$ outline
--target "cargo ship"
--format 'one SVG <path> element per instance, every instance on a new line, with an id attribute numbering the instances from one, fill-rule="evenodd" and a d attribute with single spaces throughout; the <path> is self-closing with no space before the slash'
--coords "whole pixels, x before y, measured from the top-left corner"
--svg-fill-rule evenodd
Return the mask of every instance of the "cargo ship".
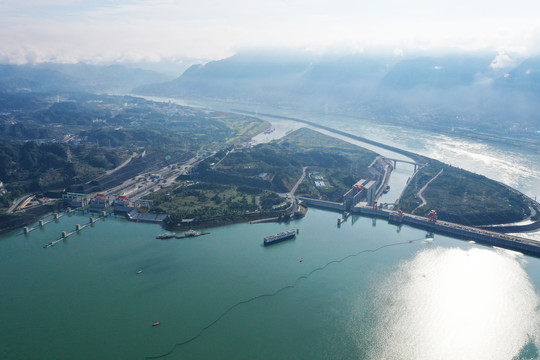
<path id="1" fill-rule="evenodd" d="M 266 236 L 264 239 L 264 246 L 270 245 L 276 243 L 293 238 L 297 234 L 298 230 L 299 229 L 292 229 L 287 231 L 279 233 L 275 235 Z"/>

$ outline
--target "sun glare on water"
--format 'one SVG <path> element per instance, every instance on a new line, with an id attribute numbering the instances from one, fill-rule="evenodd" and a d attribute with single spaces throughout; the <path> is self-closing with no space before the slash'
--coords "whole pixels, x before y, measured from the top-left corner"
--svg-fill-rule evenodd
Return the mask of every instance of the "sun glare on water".
<path id="1" fill-rule="evenodd" d="M 380 287 L 377 299 L 378 324 L 373 335 L 375 344 L 370 359 L 482 359 L 497 360 L 520 359 L 524 348 L 537 347 L 540 327 L 538 310 L 539 298 L 523 267 L 524 259 L 517 254 L 483 249 L 470 250 L 439 248 L 421 251 L 411 260 L 401 264 L 396 272 Z"/>

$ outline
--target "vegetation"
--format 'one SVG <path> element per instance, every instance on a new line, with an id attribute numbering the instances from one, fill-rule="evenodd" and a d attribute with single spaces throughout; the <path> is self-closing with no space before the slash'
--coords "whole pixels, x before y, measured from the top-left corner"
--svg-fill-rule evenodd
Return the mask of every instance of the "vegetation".
<path id="1" fill-rule="evenodd" d="M 326 187 L 315 187 L 312 177 L 307 177 L 297 190 L 297 194 L 334 201 L 341 201 L 343 194 L 347 191 L 360 179 L 365 179 L 370 177 L 368 168 L 378 154 L 338 139 L 333 138 L 307 128 L 303 128 L 288 135 L 279 145 L 291 152 L 302 165 L 308 167 L 310 173 L 317 173 L 325 179 Z"/>
<path id="2" fill-rule="evenodd" d="M 46 94 L 22 95 L 8 95 L 0 96 L 0 103 L 4 112 L 0 118 L 0 139 L 5 141 L 24 140 L 65 142 L 66 141 L 112 147 L 136 148 L 141 146 L 159 150 L 170 149 L 198 151 L 202 148 L 209 149 L 219 149 L 229 144 L 248 140 L 254 135 L 263 130 L 265 123 L 252 117 L 222 113 L 216 111 L 195 109 L 170 103 L 159 103 L 127 96 L 112 96 L 77 93 L 54 97 Z M 27 107 L 21 99 L 28 99 Z"/>
<path id="3" fill-rule="evenodd" d="M 377 154 L 329 137 L 308 129 L 300 129 L 280 141 L 248 148 L 222 150 L 199 164 L 194 170 L 192 179 L 172 188 L 164 189 L 150 196 L 155 204 L 154 211 L 171 214 L 168 226 L 175 226 L 186 218 L 195 218 L 198 224 L 219 224 L 257 218 L 286 216 L 285 210 L 290 208 L 289 202 L 276 194 L 288 192 L 300 178 L 304 167 L 324 175 L 329 185 L 327 189 L 316 188 L 308 175 L 295 194 L 319 197 L 331 200 L 340 200 L 342 195 L 361 177 L 367 176 L 367 168 Z"/>
<path id="4" fill-rule="evenodd" d="M 530 215 L 529 200 L 522 194 L 504 185 L 479 175 L 432 160 L 429 165 L 419 170 L 418 174 L 412 179 L 400 202 L 400 208 L 406 212 L 412 212 L 425 217 L 431 209 L 436 209 L 439 219 L 469 225 L 481 225 L 503 223 L 509 223 L 521 220 Z M 441 171 L 444 170 L 427 187 L 422 194 L 428 204 L 422 206 L 421 200 L 417 195 L 418 191 Z"/>
<path id="5" fill-rule="evenodd" d="M 265 127 L 263 122 L 254 118 L 186 107 L 170 103 L 158 103 L 127 96 L 114 96 L 73 93 L 56 96 L 35 94 L 0 94 L 0 179 L 8 192 L 0 198 L 0 209 L 8 207 L 12 200 L 23 194 L 73 186 L 74 190 L 93 191 L 96 186 L 85 186 L 92 180 L 94 184 L 111 185 L 123 179 L 98 179 L 104 172 L 117 166 L 125 160 L 132 151 L 146 151 L 147 157 L 127 169 L 142 171 L 150 169 L 166 157 L 179 162 L 184 161 L 198 151 L 218 150 L 233 142 L 246 141 Z M 124 170 L 126 176 L 132 173 Z"/>
<path id="6" fill-rule="evenodd" d="M 24 194 L 66 188 L 75 191 L 88 192 L 109 188 L 144 171 L 151 171 L 167 164 L 184 162 L 197 154 L 214 154 L 198 164 L 191 175 L 175 185 L 152 194 L 156 211 L 170 214 L 170 226 L 186 218 L 195 218 L 202 223 L 217 224 L 267 216 L 284 216 L 287 203 L 278 194 L 290 191 L 306 167 L 308 175 L 296 190 L 296 194 L 336 201 L 359 179 L 370 177 L 368 167 L 376 157 L 375 153 L 305 128 L 295 131 L 279 141 L 250 147 L 237 147 L 264 129 L 266 124 L 255 118 L 181 106 L 170 103 L 158 103 L 126 96 L 107 96 L 78 93 L 52 97 L 46 94 L 0 95 L 0 176 L 6 192 L 0 196 L 0 213 L 4 212 L 14 199 Z M 432 160 L 413 178 L 399 205 L 404 211 L 424 215 L 435 208 L 441 219 L 473 225 L 513 222 L 530 215 L 529 202 L 522 194 L 489 179 Z M 104 175 L 107 170 L 117 167 L 135 151 L 140 153 L 145 149 L 146 157 L 132 160 L 129 165 L 111 175 Z M 422 193 L 428 203 L 423 206 L 417 192 L 439 173 L 444 170 Z M 320 180 L 317 187 L 313 181 L 315 173 Z"/>
<path id="7" fill-rule="evenodd" d="M 71 147 L 67 145 L 51 143 L 39 145 L 33 142 L 29 142 L 22 144 L 0 143 L 0 179 L 4 182 L 7 193 L 0 198 L 1 207 L 7 208 L 11 201 L 23 194 L 34 192 L 45 192 L 52 189 L 64 188 L 75 183 L 89 181 L 108 169 L 114 168 L 127 158 L 127 152 L 119 150 L 107 150 L 99 148 L 82 146 Z"/>
<path id="8" fill-rule="evenodd" d="M 190 225 L 199 226 L 212 226 L 250 219 L 265 217 L 277 217 L 286 215 L 284 211 L 290 205 L 285 203 L 284 199 L 271 192 L 250 187 L 190 181 L 183 181 L 173 187 L 158 192 L 149 196 L 156 204 L 152 211 L 170 214 L 166 226 L 173 228 L 181 226 L 182 219 L 195 219 Z"/>
<path id="9" fill-rule="evenodd" d="M 369 177 L 368 166 L 376 157 L 375 153 L 327 136 L 306 128 L 302 128 L 290 134 L 280 141 L 267 144 L 263 144 L 247 149 L 223 151 L 201 163 L 195 171 L 197 179 L 212 182 L 248 185 L 283 193 L 289 191 L 301 176 L 303 167 L 307 167 L 311 171 L 319 173 L 326 179 L 329 185 L 324 188 L 317 188 L 308 176 L 298 189 L 296 194 L 318 197 L 329 200 L 340 200 L 342 195 L 359 179 Z"/>

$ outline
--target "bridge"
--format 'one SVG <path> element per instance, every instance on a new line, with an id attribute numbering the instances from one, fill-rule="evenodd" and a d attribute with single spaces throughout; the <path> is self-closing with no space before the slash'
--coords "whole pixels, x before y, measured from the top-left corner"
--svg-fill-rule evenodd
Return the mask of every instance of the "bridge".
<path id="1" fill-rule="evenodd" d="M 409 164 L 414 165 L 414 170 L 416 173 L 416 171 L 418 167 L 422 167 L 428 165 L 425 163 L 420 163 L 413 161 L 404 160 L 400 159 L 396 159 L 385 157 L 382 158 L 385 160 L 387 160 L 393 163 L 394 170 L 396 168 L 397 164 L 397 162 L 400 162 Z"/>

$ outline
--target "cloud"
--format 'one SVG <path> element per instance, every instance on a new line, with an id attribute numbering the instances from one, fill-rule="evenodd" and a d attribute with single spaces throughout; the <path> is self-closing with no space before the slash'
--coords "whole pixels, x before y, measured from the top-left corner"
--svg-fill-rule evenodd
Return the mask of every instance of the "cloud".
<path id="1" fill-rule="evenodd" d="M 517 5 L 508 11 L 488 5 L 487 0 L 478 0 L 470 5 L 466 14 L 458 10 L 453 2 L 443 0 L 434 4 L 426 0 L 412 0 L 406 3 L 396 0 L 366 1 L 340 0 L 279 0 L 273 1 L 251 0 L 99 0 L 88 2 L 77 0 L 21 0 L 0 5 L 0 58 L 15 62 L 54 59 L 58 61 L 102 61 L 129 58 L 197 58 L 220 59 L 246 47 L 287 47 L 321 51 L 338 48 L 354 50 L 383 47 L 405 50 L 444 48 L 463 50 L 508 49 L 512 47 L 531 48 L 538 43 L 533 36 L 537 21 L 532 14 L 540 12 L 540 5 L 530 0 L 516 0 Z M 502 65 L 502 58 L 492 66 Z"/>
<path id="2" fill-rule="evenodd" d="M 505 53 L 500 53 L 496 55 L 496 56 L 493 60 L 490 65 L 491 68 L 497 70 L 501 69 L 510 68 L 516 65 L 517 61 L 518 60 Z"/>

